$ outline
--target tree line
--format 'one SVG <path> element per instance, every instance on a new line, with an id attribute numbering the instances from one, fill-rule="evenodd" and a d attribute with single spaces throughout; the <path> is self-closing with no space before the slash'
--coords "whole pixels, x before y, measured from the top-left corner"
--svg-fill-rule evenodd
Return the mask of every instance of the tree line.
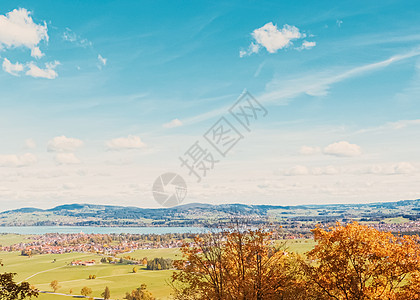
<path id="1" fill-rule="evenodd" d="M 153 260 L 147 261 L 147 270 L 167 270 L 172 268 L 172 259 L 166 258 L 168 259 L 162 258 L 154 258 Z"/>
<path id="2" fill-rule="evenodd" d="M 175 299 L 182 300 L 232 300 L 236 299 L 251 300 L 288 300 L 381 300 L 411 300 L 420 298 L 420 240 L 418 236 L 398 236 L 356 223 L 340 224 L 327 228 L 319 226 L 312 230 L 317 245 L 304 256 L 289 252 L 273 240 L 273 231 L 262 228 L 248 229 L 237 223 L 229 229 L 195 237 L 194 241 L 182 246 L 183 259 L 174 261 L 174 267 L 179 270 L 173 273 L 171 281 Z"/>

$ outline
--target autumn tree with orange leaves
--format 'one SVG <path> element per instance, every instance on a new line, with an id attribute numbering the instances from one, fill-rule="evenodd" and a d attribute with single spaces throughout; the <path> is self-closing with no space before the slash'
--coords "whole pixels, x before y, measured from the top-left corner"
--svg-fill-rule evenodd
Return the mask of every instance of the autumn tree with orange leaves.
<path id="1" fill-rule="evenodd" d="M 217 300 L 289 300 L 407 300 L 420 299 L 420 241 L 418 236 L 398 236 L 355 223 L 344 225 L 338 224 L 329 228 L 316 227 L 313 232 L 317 246 L 306 254 L 306 258 L 275 248 L 271 232 L 264 229 L 245 229 L 238 226 L 230 229 L 196 237 L 193 242 L 183 245 L 182 250 L 184 259 L 175 261 L 174 266 L 179 270 L 173 273 L 171 284 L 174 290 L 174 298 L 180 300 L 200 299 Z"/>
<path id="2" fill-rule="evenodd" d="M 211 233 L 201 236 L 197 236 L 192 243 L 182 246 L 183 260 L 174 261 L 174 265 L 178 270 L 172 275 L 172 285 L 176 299 L 210 299 L 214 300 L 237 299 L 300 299 L 296 296 L 286 297 L 300 290 L 303 290 L 304 282 L 298 278 L 298 273 L 293 269 L 299 264 L 292 262 L 295 255 L 288 254 L 275 245 L 271 237 L 272 232 L 262 229 L 244 229 L 238 224 L 224 231 Z"/>
<path id="3" fill-rule="evenodd" d="M 317 244 L 313 250 L 307 253 L 308 258 L 313 261 L 302 265 L 308 281 L 308 288 L 312 299 L 362 300 L 403 299 L 418 299 L 418 290 L 413 290 L 418 280 L 414 274 L 418 274 L 420 266 L 420 249 L 418 236 L 396 236 L 388 232 L 382 232 L 370 227 L 361 225 L 355 222 L 344 226 L 339 224 L 326 230 L 318 227 L 313 230 L 315 240 Z"/>

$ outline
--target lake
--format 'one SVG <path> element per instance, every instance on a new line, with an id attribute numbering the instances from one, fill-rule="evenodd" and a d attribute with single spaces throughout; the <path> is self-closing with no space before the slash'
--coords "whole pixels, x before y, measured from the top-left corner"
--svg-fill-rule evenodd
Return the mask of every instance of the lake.
<path id="1" fill-rule="evenodd" d="M 156 234 L 179 233 L 200 233 L 206 230 L 204 228 L 196 227 L 105 227 L 83 226 L 11 226 L 9 227 L 0 227 L 0 233 L 33 234 L 58 233 L 75 233 L 98 234 L 124 233 L 137 234 Z"/>

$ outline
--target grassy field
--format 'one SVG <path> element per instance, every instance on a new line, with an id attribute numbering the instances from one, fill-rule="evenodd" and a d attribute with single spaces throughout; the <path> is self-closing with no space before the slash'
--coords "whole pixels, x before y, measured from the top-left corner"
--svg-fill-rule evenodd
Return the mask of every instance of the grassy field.
<path id="1" fill-rule="evenodd" d="M 8 246 L 19 243 L 23 242 L 27 242 L 31 241 L 31 236 L 29 235 L 11 234 L 0 234 L 0 245 L 3 246 Z"/>
<path id="2" fill-rule="evenodd" d="M 106 285 L 110 288 L 113 299 L 122 299 L 126 292 L 134 289 L 143 283 L 147 284 L 148 288 L 154 295 L 157 299 L 166 299 L 170 293 L 170 289 L 166 283 L 173 271 L 150 271 L 140 267 L 137 273 L 132 272 L 133 266 L 127 265 L 100 264 L 92 266 L 69 266 L 70 261 L 78 259 L 83 260 L 95 259 L 98 262 L 102 256 L 79 253 L 38 255 L 29 258 L 21 256 L 19 252 L 14 252 L 8 253 L 0 252 L 0 258 L 3 262 L 2 272 L 14 272 L 18 273 L 16 280 L 18 281 L 25 280 L 36 286 L 39 290 L 52 291 L 49 285 L 52 280 L 58 280 L 60 287 L 57 293 L 69 293 L 71 288 L 74 294 L 80 294 L 80 291 L 85 285 L 93 290 L 92 296 L 99 297 Z M 56 295 L 49 295 L 41 294 L 39 299 L 68 299 L 68 297 Z M 96 275 L 97 279 L 88 279 L 89 275 Z"/>
<path id="3" fill-rule="evenodd" d="M 93 259 L 99 262 L 102 256 L 94 254 L 78 253 L 38 255 L 31 257 L 20 256 L 20 252 L 0 252 L 0 258 L 3 262 L 4 266 L 0 268 L 1 272 L 17 272 L 16 281 L 27 281 L 43 291 L 53 291 L 49 285 L 51 281 L 55 280 L 59 282 L 60 288 L 56 291 L 60 293 L 69 294 L 71 289 L 74 295 L 80 295 L 80 290 L 85 286 L 92 288 L 92 297 L 99 297 L 107 285 L 111 289 L 111 299 L 122 299 L 126 292 L 133 290 L 144 283 L 157 299 L 168 299 L 171 291 L 167 283 L 173 271 L 168 270 L 160 271 L 150 271 L 138 265 L 138 273 L 132 273 L 133 265 L 113 264 L 104 263 L 91 266 L 70 266 L 69 263 L 74 260 L 89 260 Z M 139 250 L 119 255 L 120 257 L 128 255 L 135 258 L 141 259 L 145 257 L 151 259 L 158 257 L 177 259 L 181 257 L 179 249 L 174 248 L 170 249 L 155 249 Z M 280 241 L 290 252 L 304 253 L 312 249 L 315 243 L 310 239 Z M 0 244 L 12 243 L 21 241 L 26 236 L 10 235 L 0 235 Z M 73 298 L 59 295 L 40 294 L 38 299 L 43 300 L 61 299 L 63 300 Z M 96 279 L 88 279 L 89 275 L 96 275 Z"/>
<path id="4" fill-rule="evenodd" d="M 164 248 L 160 249 L 148 249 L 136 250 L 132 252 L 118 255 L 118 257 L 123 257 L 128 255 L 129 256 L 136 259 L 142 259 L 146 257 L 146 258 L 150 260 L 150 259 L 163 257 L 164 258 L 170 258 L 174 260 L 182 258 L 181 257 L 181 253 L 179 249 L 180 248 Z"/>
<path id="5" fill-rule="evenodd" d="M 284 240 L 279 242 L 284 243 L 285 247 L 288 251 L 303 254 L 313 249 L 315 245 L 315 241 L 312 239 L 298 239 L 294 240 Z"/>

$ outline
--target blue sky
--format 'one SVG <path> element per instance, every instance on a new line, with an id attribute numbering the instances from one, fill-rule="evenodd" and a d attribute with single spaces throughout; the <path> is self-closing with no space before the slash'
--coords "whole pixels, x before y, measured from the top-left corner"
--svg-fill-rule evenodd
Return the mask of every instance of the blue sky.
<path id="1" fill-rule="evenodd" d="M 420 124 L 420 7 L 417 1 L 385 1 L 368 3 L 360 1 L 285 2 L 281 1 L 231 1 L 224 3 L 197 1 L 3 1 L 0 10 L 0 170 L 0 202 L 3 209 L 25 206 L 50 207 L 58 204 L 79 202 L 157 207 L 150 190 L 156 176 L 167 171 L 177 172 L 186 179 L 188 186 L 187 202 L 225 203 L 230 202 L 288 205 L 308 203 L 350 203 L 420 198 L 419 128 Z M 179 157 L 197 140 L 205 145 L 202 135 L 222 116 L 229 116 L 227 110 L 245 89 L 253 94 L 269 113 L 244 134 L 244 139 L 198 183 L 180 165 Z"/>

